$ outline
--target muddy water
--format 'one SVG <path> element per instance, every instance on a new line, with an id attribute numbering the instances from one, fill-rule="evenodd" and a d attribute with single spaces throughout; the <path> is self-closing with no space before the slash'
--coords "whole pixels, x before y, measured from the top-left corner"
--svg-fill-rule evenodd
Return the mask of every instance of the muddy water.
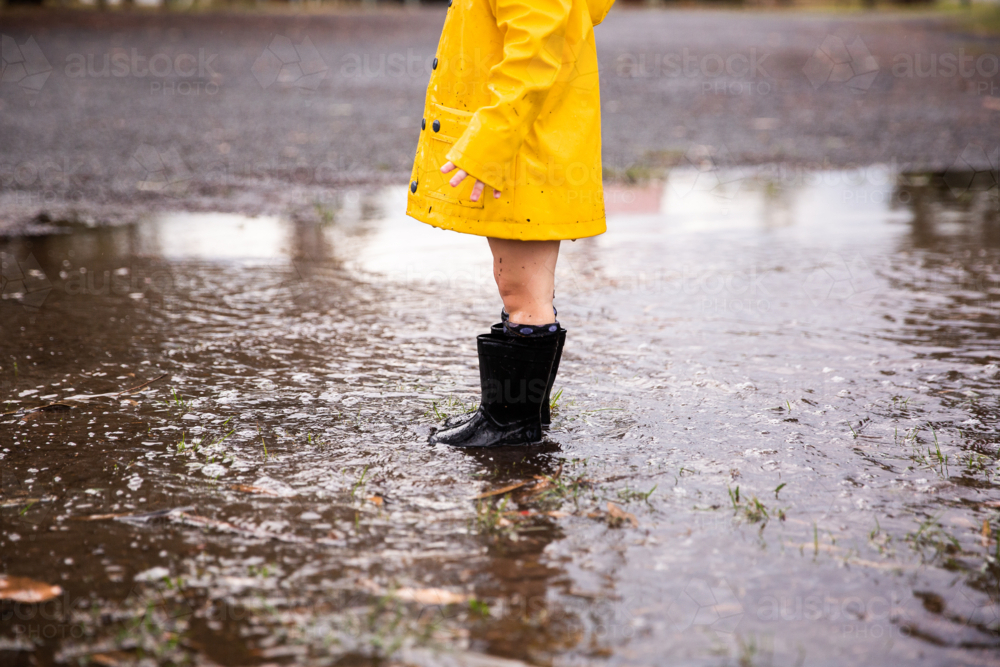
<path id="1" fill-rule="evenodd" d="M 470 409 L 478 398 L 473 336 L 490 325 L 501 307 L 492 290 L 485 241 L 425 227 L 402 216 L 405 189 L 341 193 L 320 226 L 218 215 L 161 215 L 131 228 L 67 228 L 65 234 L 5 241 L 2 313 L 2 572 L 61 586 L 63 595 L 41 605 L 2 602 L 0 653 L 4 664 L 412 664 L 661 665 L 990 664 L 1000 649 L 998 434 L 1000 251 L 997 190 L 955 191 L 935 176 L 898 174 L 877 167 L 851 172 L 672 172 L 667 183 L 608 190 L 609 234 L 563 245 L 556 302 L 570 337 L 556 386 L 562 390 L 545 445 L 468 453 L 425 444 L 437 417 Z"/>

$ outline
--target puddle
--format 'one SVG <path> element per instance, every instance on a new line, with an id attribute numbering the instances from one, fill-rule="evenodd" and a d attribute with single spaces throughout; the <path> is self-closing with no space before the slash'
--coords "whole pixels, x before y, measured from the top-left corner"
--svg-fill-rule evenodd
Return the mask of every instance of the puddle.
<path id="1" fill-rule="evenodd" d="M 133 226 L 5 241 L 0 353 L 3 408 L 1 571 L 61 595 L 44 603 L 0 602 L 0 654 L 5 665 L 166 663 L 273 664 L 495 664 L 484 655 L 542 665 L 619 664 L 834 664 L 882 659 L 898 664 L 982 664 L 1000 648 L 998 441 L 1000 234 L 996 189 L 958 191 L 939 176 L 897 173 L 877 167 L 849 172 L 671 172 L 666 183 L 608 190 L 609 234 L 562 245 L 556 301 L 570 336 L 557 385 L 562 391 L 545 446 L 463 453 L 425 444 L 436 417 L 473 407 L 478 383 L 473 340 L 499 312 L 485 240 L 432 229 L 402 216 L 405 186 L 365 198 L 349 192 L 324 226 L 222 215 L 167 215 Z"/>

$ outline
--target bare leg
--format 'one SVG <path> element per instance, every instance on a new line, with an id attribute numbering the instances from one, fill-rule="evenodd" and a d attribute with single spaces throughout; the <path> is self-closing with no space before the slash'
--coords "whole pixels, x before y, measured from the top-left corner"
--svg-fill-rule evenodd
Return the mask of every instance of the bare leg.
<path id="1" fill-rule="evenodd" d="M 494 276 L 505 308 L 512 323 L 519 324 L 544 324 L 553 322 L 554 273 L 560 245 L 560 241 L 525 241 L 488 238 L 494 259 Z"/>

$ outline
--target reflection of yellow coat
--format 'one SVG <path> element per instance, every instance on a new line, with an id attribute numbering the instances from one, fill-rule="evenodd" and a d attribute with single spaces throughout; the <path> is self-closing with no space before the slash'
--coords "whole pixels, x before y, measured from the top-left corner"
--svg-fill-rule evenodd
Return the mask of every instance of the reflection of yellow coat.
<path id="1" fill-rule="evenodd" d="M 573 239 L 601 234 L 606 230 L 602 183 L 599 78 L 593 26 L 601 22 L 615 0 L 452 0 L 449 5 L 425 101 L 421 134 L 411 178 L 407 214 L 437 227 L 478 235 L 521 240 Z M 453 189 L 447 181 L 456 173 L 440 174 L 440 167 L 449 160 L 488 185 L 477 203 L 469 201 L 473 177 Z M 503 193 L 495 200 L 493 188 Z"/>

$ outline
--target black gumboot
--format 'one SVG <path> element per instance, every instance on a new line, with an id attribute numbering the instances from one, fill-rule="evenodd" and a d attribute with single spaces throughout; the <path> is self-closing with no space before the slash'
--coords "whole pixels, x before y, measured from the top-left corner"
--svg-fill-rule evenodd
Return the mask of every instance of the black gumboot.
<path id="1" fill-rule="evenodd" d="M 542 434 L 541 413 L 545 392 L 558 347 L 557 335 L 539 338 L 514 339 L 504 335 L 496 336 L 492 331 L 477 338 L 480 365 L 481 401 L 479 409 L 463 422 L 433 434 L 428 441 L 432 444 L 446 444 L 451 446 L 475 448 L 530 444 L 540 441 Z"/>

